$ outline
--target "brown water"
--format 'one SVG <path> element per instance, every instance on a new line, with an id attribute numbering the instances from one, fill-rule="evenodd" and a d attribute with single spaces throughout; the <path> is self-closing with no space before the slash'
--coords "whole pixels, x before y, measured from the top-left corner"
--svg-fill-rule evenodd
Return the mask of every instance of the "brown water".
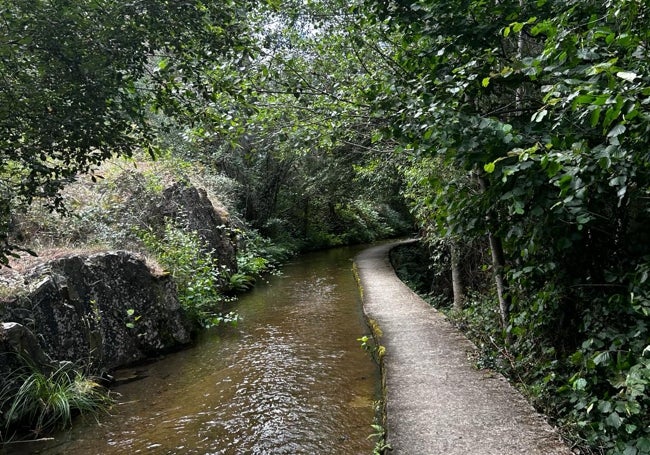
<path id="1" fill-rule="evenodd" d="M 110 416 L 102 417 L 99 423 L 78 421 L 72 430 L 59 435 L 50 443 L 12 445 L 8 453 L 85 454 L 370 454 L 374 443 L 366 438 L 371 434 L 378 380 L 377 368 L 355 340 L 367 332 L 361 311 L 357 288 L 351 272 L 351 259 L 358 249 L 345 248 L 303 256 L 283 268 L 283 276 L 272 278 L 241 298 L 235 309 L 241 316 L 239 327 L 205 333 L 195 347 L 166 357 L 158 362 L 138 368 L 147 377 L 115 388 L 121 395 Z"/>

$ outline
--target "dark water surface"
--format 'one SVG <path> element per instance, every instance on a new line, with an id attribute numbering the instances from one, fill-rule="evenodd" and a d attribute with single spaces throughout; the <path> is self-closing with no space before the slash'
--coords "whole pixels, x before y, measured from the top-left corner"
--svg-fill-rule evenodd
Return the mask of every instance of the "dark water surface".
<path id="1" fill-rule="evenodd" d="M 359 249 L 343 248 L 302 256 L 284 267 L 282 276 L 272 278 L 241 298 L 235 308 L 241 318 L 239 327 L 205 333 L 195 347 L 166 357 L 158 362 L 137 368 L 148 377 L 115 388 L 121 395 L 110 416 L 102 417 L 99 424 L 90 419 L 85 423 L 77 419 L 74 429 L 56 436 L 53 442 L 27 445 L 15 443 L 7 453 L 85 454 L 370 454 L 374 443 L 366 437 L 371 434 L 378 380 L 377 368 L 355 340 L 367 332 L 351 267 L 351 259 Z"/>

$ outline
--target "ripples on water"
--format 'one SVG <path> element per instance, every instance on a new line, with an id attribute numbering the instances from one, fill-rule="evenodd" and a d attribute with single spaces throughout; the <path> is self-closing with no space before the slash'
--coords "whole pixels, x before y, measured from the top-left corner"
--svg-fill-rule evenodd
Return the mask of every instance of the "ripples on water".
<path id="1" fill-rule="evenodd" d="M 341 249 L 305 256 L 287 266 L 282 277 L 273 277 L 268 285 L 261 285 L 241 298 L 237 308 L 242 320 L 239 327 L 205 334 L 195 348 L 168 356 L 163 360 L 142 368 L 149 377 L 119 387 L 120 401 L 110 417 L 102 418 L 100 423 L 76 424 L 74 429 L 59 436 L 55 442 L 47 447 L 36 445 L 22 447 L 18 453 L 71 454 L 110 454 L 133 453 L 162 454 L 370 454 L 374 443 L 366 438 L 370 433 L 378 380 L 375 366 L 360 348 L 356 338 L 365 333 L 356 286 L 350 270 L 353 249 Z"/>

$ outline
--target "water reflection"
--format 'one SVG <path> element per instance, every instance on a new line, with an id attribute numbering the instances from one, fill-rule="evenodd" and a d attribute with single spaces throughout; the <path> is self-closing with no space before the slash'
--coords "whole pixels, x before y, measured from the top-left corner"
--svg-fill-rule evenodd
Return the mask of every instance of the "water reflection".
<path id="1" fill-rule="evenodd" d="M 282 277 L 275 277 L 241 299 L 237 309 L 243 320 L 238 328 L 205 334 L 194 349 L 168 356 L 162 361 L 143 367 L 148 378 L 121 386 L 118 391 L 122 396 L 111 417 L 101 418 L 100 424 L 89 422 L 61 435 L 47 447 L 37 445 L 25 446 L 14 453 L 75 454 L 101 453 L 195 454 L 367 454 L 372 452 L 372 442 L 367 439 L 372 421 L 377 381 L 377 369 L 355 341 L 366 331 L 362 317 L 355 283 L 350 271 L 354 249 L 340 249 L 305 256 L 286 267 Z"/>

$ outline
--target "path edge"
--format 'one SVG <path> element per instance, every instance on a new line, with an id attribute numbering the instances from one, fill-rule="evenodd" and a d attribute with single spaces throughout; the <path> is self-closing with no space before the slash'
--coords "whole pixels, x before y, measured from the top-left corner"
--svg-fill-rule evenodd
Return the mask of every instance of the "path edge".
<path id="1" fill-rule="evenodd" d="M 391 450 L 390 445 L 387 409 L 387 377 L 384 356 L 385 349 L 381 342 L 383 334 L 379 323 L 371 317 L 367 310 L 367 306 L 365 302 L 364 289 L 357 262 L 360 255 L 374 246 L 370 246 L 354 256 L 352 267 L 352 271 L 358 290 L 361 301 L 362 312 L 366 324 L 370 331 L 374 345 L 378 351 L 378 355 L 373 357 L 379 368 L 380 376 L 380 403 L 376 411 L 375 422 L 379 421 L 382 430 L 378 433 L 377 448 L 381 448 L 379 452 L 374 452 L 383 454 Z M 386 259 L 392 267 L 392 263 L 390 260 L 390 252 L 394 249 L 398 247 L 419 242 L 422 239 L 416 238 L 395 241 L 391 243 L 386 252 Z"/>

